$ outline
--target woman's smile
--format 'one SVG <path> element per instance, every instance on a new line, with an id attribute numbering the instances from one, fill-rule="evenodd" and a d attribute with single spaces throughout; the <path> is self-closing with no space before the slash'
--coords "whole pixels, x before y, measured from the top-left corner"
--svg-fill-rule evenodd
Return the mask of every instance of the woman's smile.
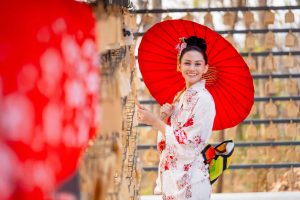
<path id="1" fill-rule="evenodd" d="M 202 75 L 206 73 L 208 69 L 208 65 L 206 64 L 202 54 L 199 52 L 193 50 L 188 52 L 183 55 L 181 63 L 181 70 L 183 78 L 184 78 L 186 83 L 186 87 L 189 87 L 201 80 L 202 76 Z"/>
<path id="2" fill-rule="evenodd" d="M 198 73 L 192 72 L 188 72 L 186 73 L 189 77 L 193 77 L 192 78 L 198 75 Z"/>

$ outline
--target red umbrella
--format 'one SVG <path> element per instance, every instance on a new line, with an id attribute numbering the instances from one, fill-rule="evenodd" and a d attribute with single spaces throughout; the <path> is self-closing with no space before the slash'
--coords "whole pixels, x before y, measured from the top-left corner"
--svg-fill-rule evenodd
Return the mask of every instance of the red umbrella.
<path id="1" fill-rule="evenodd" d="M 140 44 L 138 55 L 139 66 L 145 83 L 151 94 L 157 101 L 161 105 L 167 102 L 172 103 L 174 96 L 185 87 L 185 82 L 180 72 L 177 71 L 177 51 L 176 47 L 179 42 L 179 38 L 185 37 L 196 36 L 205 39 L 207 46 L 207 51 L 209 70 L 204 76 L 206 83 L 206 87 L 213 97 L 216 105 L 216 115 L 213 127 L 213 130 L 219 130 L 235 126 L 245 119 L 248 115 L 254 102 L 254 90 L 253 81 L 247 65 L 241 56 L 231 44 L 221 36 L 207 27 L 194 22 L 183 20 L 169 20 L 155 24 L 145 33 Z"/>

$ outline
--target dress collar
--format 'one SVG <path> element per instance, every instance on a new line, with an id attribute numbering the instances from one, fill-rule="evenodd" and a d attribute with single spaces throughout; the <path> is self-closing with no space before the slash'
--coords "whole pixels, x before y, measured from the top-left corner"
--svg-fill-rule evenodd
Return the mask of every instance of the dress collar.
<path id="1" fill-rule="evenodd" d="M 191 86 L 192 87 L 187 88 L 187 91 L 197 91 L 201 90 L 205 88 L 205 81 L 206 83 L 205 79 L 201 79 L 201 80 Z"/>

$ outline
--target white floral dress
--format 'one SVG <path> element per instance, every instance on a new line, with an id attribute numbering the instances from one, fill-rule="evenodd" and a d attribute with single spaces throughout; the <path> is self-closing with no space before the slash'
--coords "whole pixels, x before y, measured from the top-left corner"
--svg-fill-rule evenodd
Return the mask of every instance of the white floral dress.
<path id="1" fill-rule="evenodd" d="M 208 166 L 204 164 L 201 152 L 208 141 L 211 134 L 214 120 L 216 114 L 214 101 L 211 95 L 205 87 L 205 80 L 201 80 L 189 88 L 182 94 L 179 101 L 175 106 L 175 110 L 170 119 L 170 125 L 167 125 L 165 131 L 166 138 L 164 140 L 161 133 L 158 134 L 158 149 L 161 154 L 160 159 L 158 175 L 156 182 L 155 194 L 162 194 L 163 200 L 209 200 L 211 195 L 212 188 L 209 179 Z"/>

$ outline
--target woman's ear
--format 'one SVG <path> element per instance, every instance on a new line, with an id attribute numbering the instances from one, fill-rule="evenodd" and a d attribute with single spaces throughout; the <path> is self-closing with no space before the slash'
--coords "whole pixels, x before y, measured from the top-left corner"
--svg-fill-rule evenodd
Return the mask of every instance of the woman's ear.
<path id="1" fill-rule="evenodd" d="M 181 65 L 179 63 L 177 66 L 177 72 L 181 72 Z"/>
<path id="2" fill-rule="evenodd" d="M 204 67 L 204 71 L 203 74 L 207 73 L 209 66 L 207 63 Z"/>

